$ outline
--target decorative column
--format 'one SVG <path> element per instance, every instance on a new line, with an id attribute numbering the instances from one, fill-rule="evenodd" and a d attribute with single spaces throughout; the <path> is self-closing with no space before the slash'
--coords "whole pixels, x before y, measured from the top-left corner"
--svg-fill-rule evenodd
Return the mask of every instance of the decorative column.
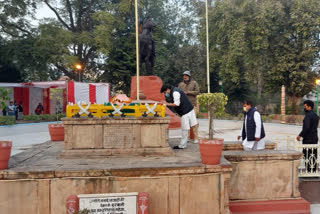
<path id="1" fill-rule="evenodd" d="M 280 121 L 281 123 L 285 123 L 285 87 L 286 86 L 282 85 L 281 92 L 281 116 Z"/>

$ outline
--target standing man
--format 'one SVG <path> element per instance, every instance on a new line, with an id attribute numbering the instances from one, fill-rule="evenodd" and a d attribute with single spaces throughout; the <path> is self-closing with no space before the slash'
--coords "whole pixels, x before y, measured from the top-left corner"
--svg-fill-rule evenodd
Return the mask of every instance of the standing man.
<path id="1" fill-rule="evenodd" d="M 243 103 L 244 117 L 243 127 L 241 132 L 241 136 L 237 136 L 239 141 L 242 136 L 243 146 L 244 150 L 248 151 L 255 150 L 263 150 L 265 147 L 265 133 L 263 123 L 260 114 L 255 107 L 252 106 L 252 102 L 247 100 Z"/>
<path id="2" fill-rule="evenodd" d="M 200 92 L 198 83 L 196 81 L 192 80 L 191 79 L 191 72 L 189 71 L 185 71 L 183 74 L 183 81 L 179 83 L 178 87 L 186 94 L 189 100 L 193 106 L 194 108 L 195 114 L 197 114 L 197 96 Z M 192 129 L 194 136 L 194 143 L 198 143 L 198 124 L 196 127 L 192 127 Z"/>
<path id="3" fill-rule="evenodd" d="M 174 147 L 173 149 L 183 149 L 187 147 L 188 136 L 188 132 L 191 126 L 193 128 L 198 126 L 198 124 L 194 110 L 194 109 L 191 103 L 184 92 L 180 89 L 176 87 L 174 87 L 168 84 L 164 84 L 159 92 L 164 93 L 164 94 L 166 98 L 171 98 L 172 102 L 171 103 L 167 103 L 167 107 L 168 106 L 174 107 L 176 111 L 181 117 L 181 122 L 182 136 L 181 141 L 179 145 Z"/>
<path id="4" fill-rule="evenodd" d="M 16 107 L 12 101 L 10 101 L 8 108 L 8 112 L 7 112 L 9 116 L 15 116 L 16 114 Z"/>
<path id="5" fill-rule="evenodd" d="M 317 144 L 318 142 L 318 135 L 317 130 L 318 126 L 319 118 L 313 111 L 314 104 L 312 100 L 307 100 L 305 101 L 304 102 L 304 106 L 305 116 L 303 122 L 303 126 L 302 130 L 296 139 L 300 141 L 303 137 L 302 144 Z M 305 160 L 308 160 L 307 165 L 307 172 L 316 172 L 317 170 L 318 164 L 316 164 L 317 158 L 317 149 L 308 148 L 310 149 L 303 148 L 303 152 Z"/>

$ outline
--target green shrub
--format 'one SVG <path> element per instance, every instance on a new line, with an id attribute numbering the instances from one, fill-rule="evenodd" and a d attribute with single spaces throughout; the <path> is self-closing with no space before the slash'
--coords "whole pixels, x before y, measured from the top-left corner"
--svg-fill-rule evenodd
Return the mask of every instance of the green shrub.
<path id="1" fill-rule="evenodd" d="M 23 120 L 28 121 L 40 121 L 42 119 L 40 115 L 24 115 L 23 118 Z"/>
<path id="2" fill-rule="evenodd" d="M 56 116 L 58 116 L 58 120 L 61 121 L 62 118 L 66 117 L 66 114 L 64 113 L 60 113 Z M 55 115 L 54 114 L 54 116 L 55 116 Z"/>
<path id="3" fill-rule="evenodd" d="M 16 119 L 15 116 L 1 116 L 0 119 L 0 125 L 12 125 L 16 123 Z"/>
<path id="4" fill-rule="evenodd" d="M 243 113 L 239 113 L 237 116 L 238 121 L 239 120 L 243 120 L 244 118 L 244 117 Z"/>
<path id="5" fill-rule="evenodd" d="M 262 115 L 261 117 L 263 122 L 266 122 L 268 118 L 267 117 L 266 115 Z"/>
<path id="6" fill-rule="evenodd" d="M 39 115 L 41 119 L 41 120 L 45 120 L 48 121 L 52 120 L 52 116 L 48 114 L 43 114 L 45 115 Z M 54 116 L 53 119 L 54 121 Z"/>

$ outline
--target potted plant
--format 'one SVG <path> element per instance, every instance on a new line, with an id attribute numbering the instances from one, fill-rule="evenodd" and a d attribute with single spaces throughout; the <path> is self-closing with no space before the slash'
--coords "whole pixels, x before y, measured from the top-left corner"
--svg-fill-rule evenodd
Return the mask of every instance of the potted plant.
<path id="1" fill-rule="evenodd" d="M 55 111 L 57 124 L 49 124 L 48 126 L 49 132 L 51 139 L 51 141 L 64 141 L 64 128 L 63 124 L 58 124 L 59 117 L 59 113 L 61 113 L 62 109 L 63 96 L 62 95 L 62 89 L 50 89 L 50 100 L 54 102 L 56 105 L 56 109 Z"/>
<path id="2" fill-rule="evenodd" d="M 219 164 L 220 162 L 220 157 L 222 152 L 223 146 L 223 139 L 214 138 L 214 129 L 213 120 L 215 115 L 221 114 L 225 111 L 225 107 L 227 103 L 228 99 L 226 95 L 222 93 L 204 93 L 197 96 L 198 101 L 200 105 L 208 107 L 209 115 L 209 139 L 199 139 L 199 147 L 202 163 L 210 165 Z"/>
<path id="3" fill-rule="evenodd" d="M 9 168 L 8 167 L 8 165 L 11 153 L 12 143 L 11 141 L 0 141 L 0 170 Z M 6 108 L 7 107 L 6 103 L 9 99 L 7 90 L 3 88 L 0 88 L 0 102 L 1 110 Z"/>

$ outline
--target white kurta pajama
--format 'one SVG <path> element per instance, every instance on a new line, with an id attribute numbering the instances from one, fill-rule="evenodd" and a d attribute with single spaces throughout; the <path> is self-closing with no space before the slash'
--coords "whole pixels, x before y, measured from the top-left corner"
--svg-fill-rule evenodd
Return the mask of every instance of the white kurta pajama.
<path id="1" fill-rule="evenodd" d="M 242 144 L 245 151 L 258 150 L 263 150 L 265 147 L 265 139 L 263 138 L 258 141 L 247 141 L 247 137 L 246 139 L 243 139 L 243 143 Z M 261 117 L 259 112 L 255 111 L 254 114 L 254 121 L 256 126 L 255 133 L 255 138 L 260 138 L 261 134 L 261 125 L 262 125 L 261 121 Z M 245 117 L 245 128 L 246 136 L 248 136 L 247 133 L 247 114 Z M 242 129 L 241 132 L 240 137 L 242 134 Z"/>
<path id="2" fill-rule="evenodd" d="M 182 134 L 181 141 L 179 145 L 179 148 L 185 148 L 187 147 L 188 137 L 188 132 L 190 128 L 198 124 L 194 110 L 192 110 L 186 114 L 181 116 L 181 124 Z M 180 106 L 180 98 L 181 96 L 179 92 L 175 91 L 173 93 L 174 104 L 177 106 Z"/>

